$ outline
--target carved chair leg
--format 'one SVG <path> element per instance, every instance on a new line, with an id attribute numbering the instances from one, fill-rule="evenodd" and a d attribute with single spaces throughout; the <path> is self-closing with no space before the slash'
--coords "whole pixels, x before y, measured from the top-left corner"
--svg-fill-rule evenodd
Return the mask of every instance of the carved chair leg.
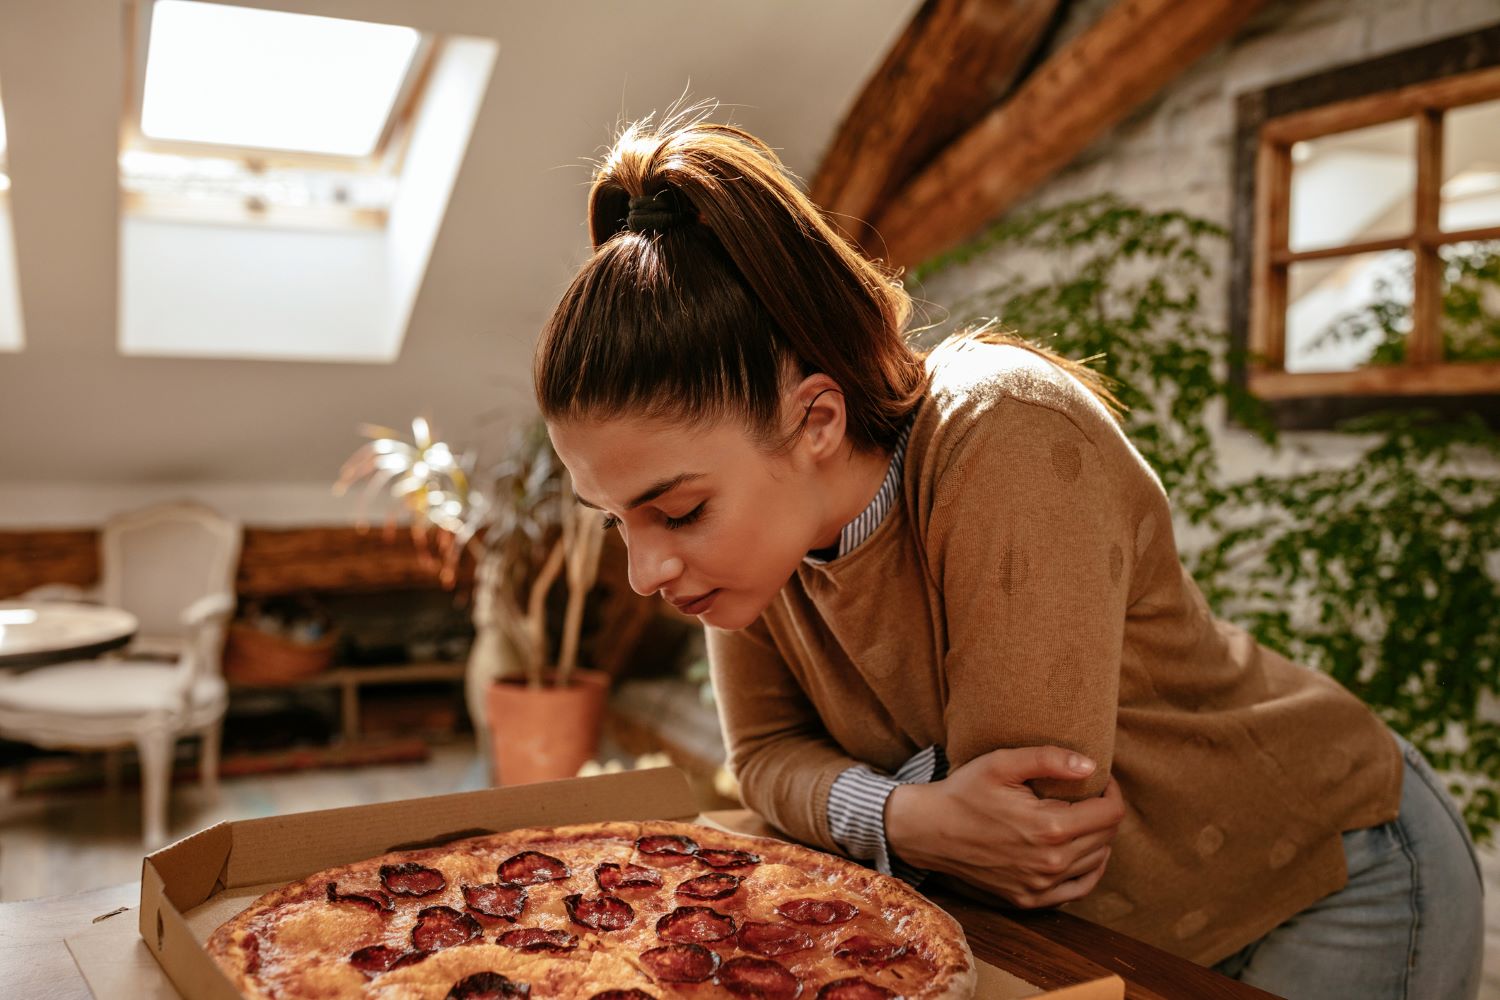
<path id="1" fill-rule="evenodd" d="M 201 744 L 199 767 L 201 789 L 210 800 L 215 799 L 218 794 L 218 777 L 222 728 L 222 720 L 218 720 L 200 730 Z"/>
<path id="2" fill-rule="evenodd" d="M 150 850 L 160 846 L 167 841 L 167 800 L 171 779 L 171 753 L 174 742 L 172 733 L 165 725 L 148 725 L 137 736 L 142 786 L 143 845 Z"/>

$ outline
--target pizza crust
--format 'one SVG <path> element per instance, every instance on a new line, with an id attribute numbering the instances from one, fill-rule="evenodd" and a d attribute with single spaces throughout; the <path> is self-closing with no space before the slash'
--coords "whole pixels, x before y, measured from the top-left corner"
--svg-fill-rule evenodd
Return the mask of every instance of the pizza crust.
<path id="1" fill-rule="evenodd" d="M 587 997 L 607 989 L 639 989 L 657 997 L 730 995 L 707 984 L 672 985 L 658 982 L 638 956 L 663 943 L 656 933 L 657 918 L 676 907 L 701 902 L 674 896 L 675 885 L 713 870 L 693 858 L 644 857 L 634 850 L 637 838 L 654 835 L 688 836 L 706 848 L 749 851 L 762 859 L 749 869 L 727 869 L 744 880 L 730 898 L 700 903 L 744 921 L 785 923 L 775 907 L 794 899 L 846 900 L 861 911 L 850 924 L 799 927 L 815 940 L 812 949 L 776 958 L 803 981 L 802 999 L 812 1000 L 821 984 L 851 974 L 896 990 L 909 1000 L 969 1000 L 975 987 L 976 969 L 961 928 L 953 918 L 904 883 L 843 859 L 789 843 L 672 821 L 606 822 L 511 831 L 329 868 L 263 895 L 212 933 L 206 946 L 245 997 L 284 1000 L 332 996 L 444 998 L 453 984 L 474 972 L 491 971 L 531 984 L 531 997 Z M 479 917 L 484 934 L 473 942 L 432 952 L 418 962 L 369 977 L 348 962 L 350 953 L 376 943 L 405 948 L 418 911 L 437 904 L 465 912 L 461 886 L 495 882 L 498 862 L 529 849 L 565 860 L 572 871 L 568 879 L 529 887 L 526 908 L 518 922 Z M 641 864 L 661 872 L 662 888 L 616 891 L 636 912 L 631 926 L 619 931 L 592 931 L 571 921 L 562 900 L 568 893 L 598 894 L 594 866 L 603 862 Z M 336 883 L 340 894 L 380 890 L 379 866 L 411 862 L 443 872 L 446 888 L 420 899 L 394 898 L 394 912 L 327 900 L 327 883 Z M 832 956 L 833 945 L 855 931 L 908 945 L 910 954 L 886 968 L 864 969 Z M 580 938 L 577 950 L 561 954 L 520 952 L 494 943 L 497 934 L 516 926 L 563 930 Z M 744 953 L 728 941 L 710 946 L 727 958 Z"/>

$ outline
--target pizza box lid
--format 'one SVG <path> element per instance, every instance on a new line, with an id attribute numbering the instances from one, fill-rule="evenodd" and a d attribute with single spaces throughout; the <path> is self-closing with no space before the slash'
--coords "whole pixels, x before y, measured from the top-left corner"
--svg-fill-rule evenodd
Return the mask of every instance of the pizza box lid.
<path id="1" fill-rule="evenodd" d="M 675 768 L 661 768 L 216 824 L 147 856 L 143 863 L 140 908 L 133 928 L 123 916 L 99 922 L 66 942 L 91 990 L 99 997 L 184 998 L 188 1000 L 237 1000 L 241 995 L 202 946 L 215 928 L 265 891 L 324 868 L 386 853 L 515 828 L 608 820 L 671 819 L 692 822 L 701 818 L 685 775 Z M 1047 997 L 1056 1000 L 1117 1000 L 1123 996 L 1123 981 L 1112 975 L 1047 992 L 981 960 L 977 1000 Z"/>

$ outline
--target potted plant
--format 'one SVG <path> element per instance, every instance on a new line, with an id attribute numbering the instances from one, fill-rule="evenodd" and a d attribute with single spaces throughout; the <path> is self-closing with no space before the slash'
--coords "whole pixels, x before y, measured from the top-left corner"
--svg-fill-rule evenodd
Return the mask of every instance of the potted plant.
<path id="1" fill-rule="evenodd" d="M 476 561 L 473 617 L 476 633 L 467 671 L 468 708 L 498 782 L 513 784 L 571 776 L 596 753 L 609 675 L 579 666 L 585 602 L 597 579 L 605 535 L 589 511 L 572 501 L 565 471 L 539 421 L 518 431 L 485 488 L 474 480 L 475 455 L 456 455 L 420 417 L 413 422 L 410 442 L 388 427 L 366 426 L 361 430 L 370 439 L 345 462 L 334 490 L 339 494 L 362 482 L 361 518 L 370 498 L 385 488 L 411 516 L 411 528 L 422 550 L 436 552 L 443 584 L 454 586 L 460 561 L 467 553 Z M 560 582 L 567 593 L 559 629 L 549 629 L 549 597 Z"/>

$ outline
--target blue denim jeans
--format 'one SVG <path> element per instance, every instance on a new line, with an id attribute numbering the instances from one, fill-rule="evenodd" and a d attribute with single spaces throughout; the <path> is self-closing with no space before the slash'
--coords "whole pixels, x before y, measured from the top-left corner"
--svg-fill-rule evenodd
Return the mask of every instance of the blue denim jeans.
<path id="1" fill-rule="evenodd" d="M 1482 882 L 1477 858 L 1460 813 L 1419 751 L 1398 737 L 1405 761 L 1399 818 L 1385 825 L 1346 832 L 1343 836 L 1348 872 L 1348 885 L 1303 911 L 1215 967 L 1220 973 L 1292 1000 L 1473 1000 L 1478 992 L 1483 954 Z"/>

